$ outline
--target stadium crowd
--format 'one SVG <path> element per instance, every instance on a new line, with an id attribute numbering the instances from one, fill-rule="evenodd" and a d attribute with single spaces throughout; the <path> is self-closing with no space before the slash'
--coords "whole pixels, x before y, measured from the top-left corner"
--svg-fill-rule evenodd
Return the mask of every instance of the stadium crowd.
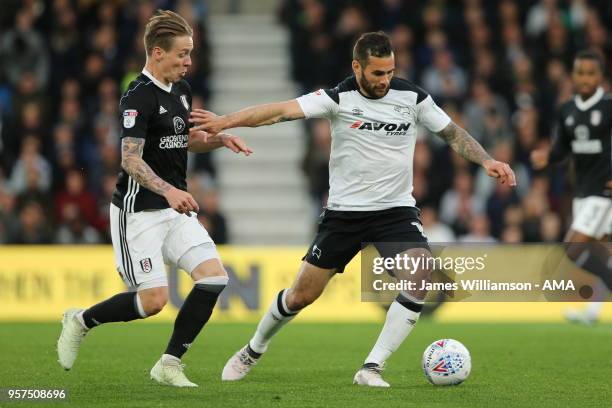
<path id="1" fill-rule="evenodd" d="M 449 242 L 454 241 L 553 242 L 561 240 L 571 213 L 572 183 L 567 167 L 556 167 L 543 172 L 534 171 L 528 158 L 535 147 L 550 143 L 557 105 L 572 96 L 571 69 L 574 52 L 587 48 L 599 51 L 608 63 L 612 62 L 612 38 L 608 29 L 612 24 L 612 3 L 604 0 L 465 0 L 461 1 L 439 0 L 422 1 L 414 0 L 341 1 L 285 0 L 278 15 L 291 32 L 292 75 L 305 92 L 333 86 L 350 74 L 351 46 L 362 32 L 381 29 L 392 35 L 396 64 L 396 75 L 422 86 L 456 122 L 465 128 L 498 160 L 510 163 L 517 176 L 518 185 L 515 190 L 491 180 L 482 169 L 465 161 L 434 135 L 420 135 L 414 155 L 414 196 L 422 211 L 422 221 L 431 242 Z M 304 160 L 304 169 L 309 181 L 311 195 L 316 205 L 325 206 L 328 187 L 328 161 L 330 149 L 330 130 L 326 120 L 308 124 L 309 147 Z M 610 91 L 609 79 L 604 87 Z"/>
<path id="2" fill-rule="evenodd" d="M 457 156 L 436 136 L 421 135 L 415 149 L 414 191 L 429 238 L 432 242 L 501 240 L 507 242 L 560 241 L 569 217 L 572 190 L 567 168 L 555 168 L 539 173 L 533 171 L 528 158 L 531 149 L 550 142 L 556 105 L 572 96 L 570 73 L 573 54 L 583 48 L 597 49 L 612 63 L 612 4 L 605 0 L 434 0 L 426 1 L 412 0 L 279 0 L 279 17 L 289 30 L 292 74 L 303 92 L 334 85 L 350 74 L 351 45 L 362 32 L 383 29 L 393 37 L 398 76 L 422 85 L 457 123 L 465 127 L 498 159 L 511 163 L 518 177 L 517 189 L 495 184 L 479 169 Z M 193 107 L 204 107 L 210 96 L 210 54 L 206 31 L 206 2 L 185 0 L 131 1 L 3 0 L 0 20 L 0 118 L 0 243 L 38 244 L 49 243 L 109 243 L 108 207 L 120 162 L 117 108 L 119 96 L 144 65 L 142 35 L 145 23 L 158 7 L 176 10 L 194 26 L 193 66 L 187 78 L 194 91 Z M 230 241 L 215 185 L 215 170 L 209 154 L 190 159 L 190 189 L 202 209 L 200 218 L 218 244 Z M 303 165 L 315 206 L 325 206 L 331 131 L 326 121 L 309 121 L 307 125 L 308 146 Z"/>

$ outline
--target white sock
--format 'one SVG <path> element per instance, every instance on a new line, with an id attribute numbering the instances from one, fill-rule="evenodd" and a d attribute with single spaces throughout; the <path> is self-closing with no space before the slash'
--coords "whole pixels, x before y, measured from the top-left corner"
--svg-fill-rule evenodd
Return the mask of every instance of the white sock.
<path id="1" fill-rule="evenodd" d="M 591 317 L 597 318 L 599 315 L 603 307 L 604 302 L 592 302 L 588 303 L 585 309 L 585 313 L 589 315 Z"/>
<path id="2" fill-rule="evenodd" d="M 396 301 L 394 301 L 391 305 L 387 313 L 386 320 L 382 330 L 373 348 L 364 363 L 375 363 L 380 365 L 388 359 L 393 352 L 397 350 L 411 331 L 419 317 L 420 312 L 415 312 L 410 310 Z"/>
<path id="3" fill-rule="evenodd" d="M 136 297 L 136 304 L 137 310 L 139 314 L 142 318 L 146 318 L 147 316 L 146 312 L 144 310 L 141 299 L 138 293 L 137 292 L 135 299 Z"/>
<path id="4" fill-rule="evenodd" d="M 78 321 L 83 327 L 85 330 L 89 330 L 89 329 L 86 325 L 84 321 L 83 314 L 85 310 L 83 310 L 76 314 L 76 317 Z"/>
<path id="5" fill-rule="evenodd" d="M 286 305 L 286 290 L 282 290 L 274 299 L 271 304 L 270 307 L 259 323 L 256 331 L 253 337 L 249 342 L 250 348 L 257 353 L 263 354 L 267 349 L 272 337 L 286 324 L 294 318 L 298 312 L 295 312 L 288 309 Z"/>
<path id="6" fill-rule="evenodd" d="M 170 363 L 180 363 L 181 361 L 181 359 L 175 356 L 168 354 L 163 354 L 162 357 L 162 362 L 163 364 Z"/>

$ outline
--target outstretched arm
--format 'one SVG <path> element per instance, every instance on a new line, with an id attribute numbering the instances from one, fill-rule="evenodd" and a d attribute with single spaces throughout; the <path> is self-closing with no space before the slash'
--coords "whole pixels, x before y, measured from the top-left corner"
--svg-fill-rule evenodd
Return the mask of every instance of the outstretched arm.
<path id="1" fill-rule="evenodd" d="M 236 153 L 242 152 L 245 156 L 249 156 L 253 152 L 240 137 L 234 135 L 223 133 L 219 133 L 213 136 L 209 136 L 205 131 L 195 131 L 190 129 L 188 145 L 188 151 L 196 153 L 205 153 L 222 147 L 226 147 Z"/>
<path id="2" fill-rule="evenodd" d="M 492 177 L 499 178 L 501 183 L 509 182 L 510 186 L 515 186 L 516 182 L 514 173 L 508 164 L 494 160 L 474 138 L 465 130 L 451 121 L 444 129 L 437 133 L 439 137 L 446 141 L 452 149 L 465 159 L 480 165 L 484 167 L 488 175 Z"/>
<path id="3" fill-rule="evenodd" d="M 145 143 L 145 139 L 130 137 L 124 137 L 122 140 L 122 153 L 121 165 L 124 170 L 140 185 L 155 193 L 164 197 L 172 208 L 181 213 L 189 214 L 190 211 L 199 211 L 198 205 L 190 194 L 175 187 L 160 178 L 142 158 Z"/>
<path id="4" fill-rule="evenodd" d="M 298 102 L 295 99 L 290 101 L 252 106 L 236 112 L 225 115 L 218 116 L 211 112 L 199 109 L 196 109 L 191 112 L 190 122 L 195 123 L 193 130 L 204 130 L 211 136 L 216 134 L 225 129 L 240 127 L 255 127 L 267 125 L 304 118 L 305 116 Z"/>

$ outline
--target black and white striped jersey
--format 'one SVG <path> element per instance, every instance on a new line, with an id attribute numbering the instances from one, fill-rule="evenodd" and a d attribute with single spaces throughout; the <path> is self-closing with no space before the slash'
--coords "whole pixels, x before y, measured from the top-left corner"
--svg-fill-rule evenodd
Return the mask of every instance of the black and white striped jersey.
<path id="1" fill-rule="evenodd" d="M 556 136 L 550 156 L 551 163 L 557 162 L 570 155 L 574 160 L 576 176 L 575 189 L 575 197 L 605 196 L 606 184 L 612 177 L 612 97 L 605 94 L 603 88 L 598 88 L 594 95 L 585 101 L 581 99 L 579 95 L 562 105 L 559 109 L 556 126 Z"/>
<path id="2" fill-rule="evenodd" d="M 186 179 L 189 117 L 192 98 L 190 86 L 184 79 L 168 86 L 155 79 L 148 71 L 144 71 L 131 83 L 120 101 L 121 138 L 128 137 L 146 139 L 142 158 L 160 178 L 177 188 L 185 191 L 187 187 Z M 112 203 L 127 212 L 136 212 L 144 210 L 169 208 L 165 198 L 140 185 L 122 169 L 112 199 Z"/>
<path id="3" fill-rule="evenodd" d="M 374 99 L 361 94 L 356 78 L 351 76 L 332 89 L 324 89 L 296 98 L 306 118 L 326 118 L 330 120 L 332 141 L 329 167 L 330 177 L 330 189 L 327 207 L 332 210 L 353 211 L 373 211 L 402 206 L 415 206 L 415 200 L 412 195 L 413 185 L 413 157 L 417 134 L 416 124 L 422 125 L 432 132 L 439 132 L 450 123 L 450 119 L 424 90 L 408 81 L 398 78 L 392 78 L 388 93 L 383 97 Z"/>

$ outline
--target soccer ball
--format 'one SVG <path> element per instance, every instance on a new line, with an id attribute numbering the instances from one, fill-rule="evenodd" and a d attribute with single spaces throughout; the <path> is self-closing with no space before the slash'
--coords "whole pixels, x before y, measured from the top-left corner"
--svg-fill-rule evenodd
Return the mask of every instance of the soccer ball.
<path id="1" fill-rule="evenodd" d="M 458 341 L 451 339 L 442 339 L 434 342 L 427 347 L 423 355 L 422 365 L 425 375 L 431 384 L 438 385 L 457 385 L 463 382 L 469 376 L 471 369 L 471 359 L 470 354 L 466 347 Z"/>

